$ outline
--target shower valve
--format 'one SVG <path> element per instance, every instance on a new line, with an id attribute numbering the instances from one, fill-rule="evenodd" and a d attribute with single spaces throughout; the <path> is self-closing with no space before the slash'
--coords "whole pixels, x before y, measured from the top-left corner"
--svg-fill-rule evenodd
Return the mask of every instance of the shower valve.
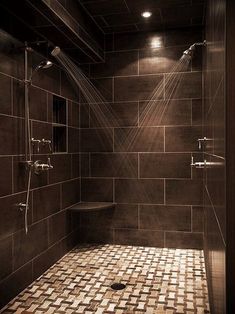
<path id="1" fill-rule="evenodd" d="M 50 158 L 48 158 L 47 163 L 43 163 L 39 160 L 35 161 L 33 166 L 34 168 L 34 172 L 35 174 L 39 174 L 44 171 L 47 171 L 53 169 L 53 166 L 51 164 Z"/>

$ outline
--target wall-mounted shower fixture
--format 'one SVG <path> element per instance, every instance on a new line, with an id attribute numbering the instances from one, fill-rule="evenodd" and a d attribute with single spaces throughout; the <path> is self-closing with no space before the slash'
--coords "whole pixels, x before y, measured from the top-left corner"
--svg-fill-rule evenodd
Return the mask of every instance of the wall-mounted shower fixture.
<path id="1" fill-rule="evenodd" d="M 213 140 L 206 137 L 202 137 L 204 138 L 199 138 L 198 141 L 198 146 L 199 150 L 205 149 L 207 142 L 208 141 L 209 141 Z"/>
<path id="2" fill-rule="evenodd" d="M 206 164 L 205 163 L 206 161 L 205 160 L 202 162 L 194 162 L 194 158 L 192 155 L 191 160 L 191 167 L 199 168 L 202 169 L 200 168 L 205 168 Z"/>
<path id="3" fill-rule="evenodd" d="M 40 150 L 40 145 L 41 143 L 44 147 L 47 146 L 48 146 L 50 152 L 52 152 L 52 141 L 50 140 L 44 139 L 44 138 L 40 140 L 40 139 L 31 138 L 31 142 L 34 147 L 34 145 L 37 147 L 37 151 L 39 154 Z"/>
<path id="4" fill-rule="evenodd" d="M 51 164 L 50 158 L 48 158 L 47 163 L 43 163 L 39 160 L 35 161 L 33 164 L 34 173 L 38 175 L 39 174 L 44 171 L 47 171 L 53 169 L 53 166 Z"/>
<path id="5" fill-rule="evenodd" d="M 61 52 L 61 49 L 57 46 L 51 51 L 51 55 L 55 57 L 56 56 Z"/>
<path id="6" fill-rule="evenodd" d="M 48 60 L 44 60 L 34 67 L 32 71 L 30 76 L 28 76 L 28 54 L 34 50 L 27 44 L 29 43 L 25 42 L 24 53 L 25 58 L 24 69 L 25 76 L 24 79 L 25 108 L 25 163 L 28 169 L 28 179 L 27 188 L 26 199 L 25 203 L 19 203 L 18 206 L 21 211 L 24 211 L 25 231 L 26 235 L 28 232 L 28 220 L 29 200 L 31 183 L 32 169 L 34 169 L 34 172 L 38 174 L 42 171 L 52 169 L 53 167 L 50 162 L 50 159 L 48 159 L 48 163 L 44 164 L 38 161 L 33 162 L 32 157 L 32 151 L 31 144 L 37 143 L 37 148 L 39 152 L 39 146 L 42 141 L 35 139 L 31 137 L 30 117 L 29 110 L 29 88 L 32 83 L 32 80 L 34 73 L 41 69 L 46 69 L 52 66 L 54 64 Z M 35 42 L 36 45 L 40 42 Z M 45 145 L 45 139 L 44 142 Z"/>
<path id="7" fill-rule="evenodd" d="M 197 46 L 204 46 L 206 45 L 206 41 L 205 40 L 202 42 L 197 42 L 192 45 L 186 50 L 183 52 L 183 55 L 192 57 L 195 50 Z"/>

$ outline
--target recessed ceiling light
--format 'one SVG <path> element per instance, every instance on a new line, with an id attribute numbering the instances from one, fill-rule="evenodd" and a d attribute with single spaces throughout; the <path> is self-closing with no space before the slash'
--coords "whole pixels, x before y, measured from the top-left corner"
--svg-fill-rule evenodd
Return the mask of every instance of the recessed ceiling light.
<path id="1" fill-rule="evenodd" d="M 144 18 L 148 18 L 153 14 L 151 12 L 147 11 L 146 11 L 141 14 Z"/>

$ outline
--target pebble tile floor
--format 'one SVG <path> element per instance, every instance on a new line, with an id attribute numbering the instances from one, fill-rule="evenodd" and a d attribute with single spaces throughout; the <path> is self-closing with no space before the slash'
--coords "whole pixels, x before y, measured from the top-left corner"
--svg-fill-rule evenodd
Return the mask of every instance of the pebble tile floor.
<path id="1" fill-rule="evenodd" d="M 209 313 L 208 296 L 203 251 L 187 249 L 174 249 L 130 246 L 116 245 L 83 245 L 75 248 L 67 254 L 7 305 L 0 313 L 44 313 L 72 313 L 94 313 L 98 314 L 103 313 L 149 313 L 167 314 L 184 313 Z M 113 291 L 110 286 L 115 282 L 125 283 L 126 289 Z"/>

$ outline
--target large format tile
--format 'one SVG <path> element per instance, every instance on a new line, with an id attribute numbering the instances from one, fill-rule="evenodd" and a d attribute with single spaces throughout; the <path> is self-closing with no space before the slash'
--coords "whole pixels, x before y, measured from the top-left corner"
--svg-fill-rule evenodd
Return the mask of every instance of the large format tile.
<path id="1" fill-rule="evenodd" d="M 82 186 L 81 187 L 81 199 L 82 201 L 95 202 L 112 202 L 113 200 L 113 181 L 112 179 L 108 179 L 100 178 L 101 179 L 93 178 L 89 179 L 87 178 L 83 178 L 81 182 Z"/>
<path id="2" fill-rule="evenodd" d="M 145 203 L 149 204 L 153 203 L 156 204 L 160 204 L 164 203 L 164 181 L 159 179 L 115 179 L 115 201 L 119 203 Z"/>
<path id="3" fill-rule="evenodd" d="M 114 151 L 117 152 L 164 152 L 164 131 L 163 127 L 143 127 L 141 128 L 118 128 L 114 130 Z"/>
<path id="4" fill-rule="evenodd" d="M 90 158 L 91 176 L 94 177 L 127 177 L 131 178 L 132 177 L 136 178 L 138 175 L 138 158 L 137 154 L 115 153 L 108 153 L 104 154 L 100 153 L 98 154 L 91 154 Z"/>
<path id="5" fill-rule="evenodd" d="M 154 205 L 140 205 L 140 218 L 139 216 L 140 223 L 140 228 L 143 229 L 162 230 L 187 231 L 191 231 L 191 206 L 166 206 L 158 205 L 160 206 Z"/>
<path id="6" fill-rule="evenodd" d="M 140 178 L 191 178 L 191 169 L 190 165 L 191 161 L 191 154 L 187 153 L 141 153 L 139 161 L 140 173 Z"/>
<path id="7" fill-rule="evenodd" d="M 178 180 L 168 179 L 170 180 L 166 180 L 166 202 L 167 204 L 184 205 L 202 205 L 202 184 L 201 180 Z"/>
<path id="8" fill-rule="evenodd" d="M 27 236 L 24 229 L 14 234 L 13 254 L 14 270 L 18 269 L 21 266 L 27 263 L 33 258 L 48 248 L 48 229 L 47 224 L 45 220 L 40 222 L 33 225 L 29 227 Z"/>
<path id="9" fill-rule="evenodd" d="M 33 222 L 35 222 L 42 219 L 47 217 L 59 211 L 61 206 L 60 203 L 60 185 L 53 185 L 51 186 L 47 186 L 33 191 Z"/>
<path id="10" fill-rule="evenodd" d="M 141 76 L 119 77 L 114 79 L 114 101 L 133 101 L 150 100 L 153 93 L 155 94 L 156 99 L 162 99 L 163 97 L 164 86 L 163 83 L 163 75 L 152 75 L 150 76 Z"/>

